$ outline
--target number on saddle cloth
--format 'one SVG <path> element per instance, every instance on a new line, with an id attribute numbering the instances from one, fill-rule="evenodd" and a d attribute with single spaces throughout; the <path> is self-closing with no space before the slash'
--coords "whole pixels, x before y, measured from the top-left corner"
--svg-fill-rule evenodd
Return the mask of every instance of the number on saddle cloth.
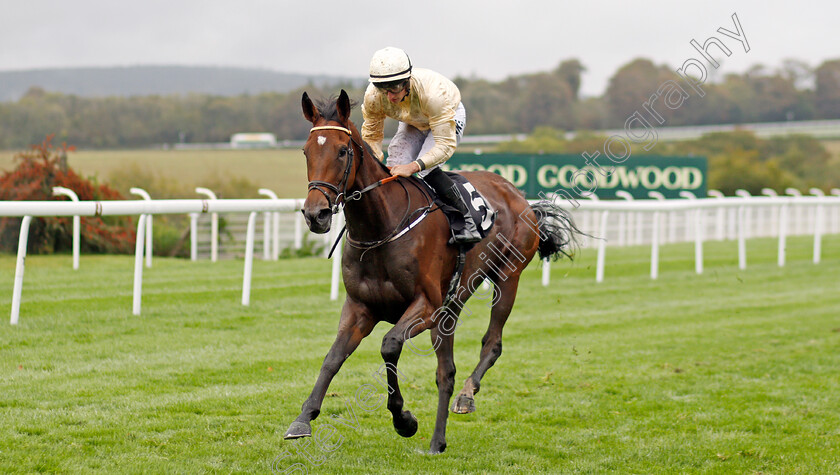
<path id="1" fill-rule="evenodd" d="M 486 237 L 492 228 L 496 217 L 496 213 L 485 199 L 473 186 L 466 178 L 459 174 L 451 172 L 445 172 L 455 183 L 465 202 L 482 239 Z M 435 198 L 435 202 L 442 209 L 448 220 L 451 228 L 456 231 L 460 230 L 464 225 L 463 217 L 459 211 L 447 205 L 441 200 L 437 196 L 431 187 L 427 186 Z"/>

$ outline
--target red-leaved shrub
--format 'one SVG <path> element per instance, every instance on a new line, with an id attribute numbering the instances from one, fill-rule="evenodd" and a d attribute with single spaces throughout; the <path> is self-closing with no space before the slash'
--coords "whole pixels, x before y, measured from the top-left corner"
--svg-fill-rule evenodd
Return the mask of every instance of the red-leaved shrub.
<path id="1" fill-rule="evenodd" d="M 40 144 L 31 146 L 30 150 L 18 153 L 14 158 L 18 163 L 16 169 L 0 174 L 0 200 L 13 201 L 30 201 L 69 200 L 62 196 L 53 196 L 52 191 L 53 186 L 62 186 L 73 190 L 82 201 L 119 200 L 125 199 L 120 193 L 105 185 L 101 185 L 79 176 L 62 161 L 68 151 L 74 150 L 63 143 L 60 147 L 53 146 L 51 134 Z M 135 233 L 131 217 L 81 217 L 81 251 L 88 253 L 133 253 Z M 50 253 L 72 250 L 72 217 L 41 217 L 31 220 L 27 253 Z M 21 218 L 0 217 L 0 251 L 16 252 L 20 229 Z"/>

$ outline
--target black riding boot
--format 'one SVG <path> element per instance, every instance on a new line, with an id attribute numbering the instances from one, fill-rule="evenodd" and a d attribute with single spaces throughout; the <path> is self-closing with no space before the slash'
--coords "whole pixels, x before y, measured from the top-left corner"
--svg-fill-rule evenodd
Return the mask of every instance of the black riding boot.
<path id="1" fill-rule="evenodd" d="M 482 238 L 464 200 L 455 183 L 448 175 L 438 168 L 434 168 L 427 175 L 424 180 L 432 187 L 441 199 L 448 205 L 456 209 L 462 214 L 464 221 L 464 225 L 457 231 L 453 230 L 453 238 L 456 243 L 472 243 L 480 241 Z"/>

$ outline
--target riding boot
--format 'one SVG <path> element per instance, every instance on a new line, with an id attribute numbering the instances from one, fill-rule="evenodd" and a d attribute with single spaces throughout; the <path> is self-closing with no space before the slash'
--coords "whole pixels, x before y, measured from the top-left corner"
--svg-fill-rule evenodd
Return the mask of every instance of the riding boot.
<path id="1" fill-rule="evenodd" d="M 464 226 L 452 235 L 456 243 L 472 243 L 480 241 L 482 237 L 479 232 L 471 214 L 461 194 L 456 185 L 453 186 L 440 195 L 445 203 L 457 209 L 464 216 Z"/>
<path id="2" fill-rule="evenodd" d="M 431 185 L 438 195 L 440 199 L 450 206 L 458 210 L 463 217 L 464 225 L 458 230 L 453 230 L 453 238 L 456 243 L 472 243 L 480 241 L 482 238 L 474 221 L 467 205 L 453 180 L 444 172 L 438 168 L 434 168 L 428 174 L 424 180 Z"/>

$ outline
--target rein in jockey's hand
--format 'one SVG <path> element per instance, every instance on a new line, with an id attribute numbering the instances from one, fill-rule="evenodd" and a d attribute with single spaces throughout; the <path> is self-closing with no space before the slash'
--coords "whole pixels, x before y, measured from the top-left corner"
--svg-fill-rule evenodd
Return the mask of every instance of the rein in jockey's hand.
<path id="1" fill-rule="evenodd" d="M 408 164 L 397 165 L 390 168 L 390 172 L 392 176 L 397 176 L 408 177 L 417 172 L 421 171 L 419 166 L 416 162 L 412 162 Z"/>

